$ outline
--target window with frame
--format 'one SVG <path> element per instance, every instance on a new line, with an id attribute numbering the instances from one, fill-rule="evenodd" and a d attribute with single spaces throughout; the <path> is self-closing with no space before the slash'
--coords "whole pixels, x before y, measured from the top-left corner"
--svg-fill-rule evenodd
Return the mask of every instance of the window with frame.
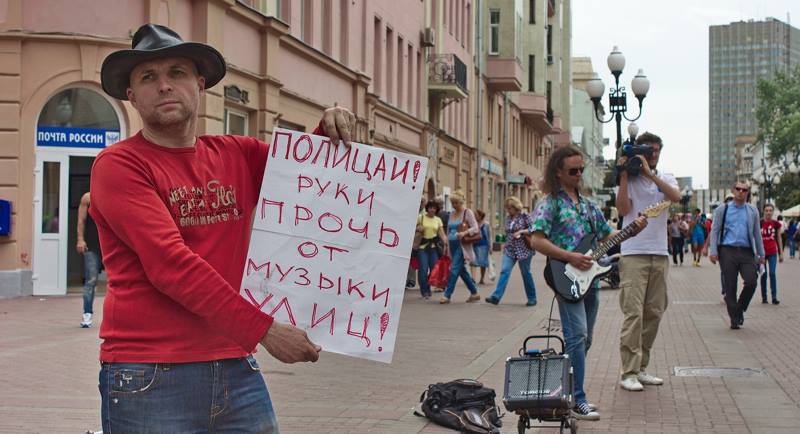
<path id="1" fill-rule="evenodd" d="M 515 51 L 514 56 L 519 60 L 521 60 L 522 42 L 523 38 L 522 33 L 522 28 L 523 18 L 521 14 L 516 14 L 516 23 L 514 31 L 515 39 L 515 45 L 514 47 Z"/>
<path id="2" fill-rule="evenodd" d="M 224 128 L 225 134 L 240 135 L 248 135 L 248 114 L 244 112 L 227 108 L 224 111 Z"/>
<path id="3" fill-rule="evenodd" d="M 309 0 L 301 0 L 300 7 L 301 39 L 308 44 L 312 44 L 313 34 L 313 1 Z"/>
<path id="4" fill-rule="evenodd" d="M 500 32 L 500 10 L 494 9 L 490 11 L 490 30 L 489 34 L 490 40 L 490 45 L 489 54 L 495 55 L 499 54 Z"/>
<path id="5" fill-rule="evenodd" d="M 529 55 L 528 64 L 528 92 L 535 92 L 535 55 Z"/>
<path id="6" fill-rule="evenodd" d="M 536 0 L 529 0 L 529 24 L 535 24 L 536 22 L 536 15 L 535 11 L 536 7 Z"/>

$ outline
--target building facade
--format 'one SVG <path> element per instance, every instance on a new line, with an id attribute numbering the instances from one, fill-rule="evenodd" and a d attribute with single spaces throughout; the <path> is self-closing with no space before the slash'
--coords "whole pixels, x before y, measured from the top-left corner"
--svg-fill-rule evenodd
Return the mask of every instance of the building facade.
<path id="1" fill-rule="evenodd" d="M 583 184 L 592 196 L 597 195 L 602 188 L 606 171 L 608 167 L 603 156 L 603 149 L 605 141 L 603 134 L 603 124 L 596 118 L 594 105 L 585 89 L 587 81 L 592 78 L 594 71 L 590 57 L 573 57 L 572 62 L 572 74 L 571 137 L 572 143 L 585 152 L 585 171 L 583 177 Z M 604 112 L 601 104 L 600 109 L 600 116 L 604 118 Z"/>
<path id="2" fill-rule="evenodd" d="M 800 30 L 773 18 L 769 18 L 764 21 L 744 21 L 709 27 L 709 179 L 711 188 L 728 188 L 736 178 L 736 135 L 757 135 L 755 111 L 757 104 L 756 91 L 758 78 L 771 78 L 778 71 L 787 72 L 800 62 Z"/>
<path id="3" fill-rule="evenodd" d="M 569 144 L 571 57 L 571 19 L 570 0 L 490 0 L 482 3 L 478 22 L 484 22 L 480 36 L 482 55 L 476 73 L 481 111 L 476 112 L 481 155 L 479 194 L 475 197 L 478 207 L 487 210 L 494 228 L 499 229 L 504 217 L 503 205 L 505 197 L 513 195 L 519 197 L 525 209 L 531 211 L 542 194 L 539 188 L 545 163 L 555 146 Z"/>
<path id="4" fill-rule="evenodd" d="M 83 263 L 74 248 L 79 197 L 88 189 L 92 160 L 105 147 L 142 129 L 140 117 L 129 103 L 108 98 L 100 87 L 100 68 L 107 54 L 130 46 L 131 35 L 144 22 L 168 25 L 188 40 L 209 43 L 226 57 L 228 72 L 222 82 L 201 96 L 198 127 L 200 134 L 246 134 L 269 142 L 274 127 L 311 131 L 325 108 L 337 104 L 351 108 L 358 118 L 356 141 L 430 157 L 425 194 L 429 198 L 463 190 L 471 208 L 487 210 L 494 226 L 500 226 L 503 199 L 509 194 L 521 195 L 530 209 L 538 194 L 537 184 L 545 157 L 569 129 L 569 2 L 565 0 L 540 1 L 410 0 L 403 1 L 303 0 L 146 0 L 86 2 L 80 9 L 58 0 L 31 1 L 11 0 L 0 3 L 0 198 L 12 202 L 12 233 L 0 238 L 0 296 L 27 294 L 63 294 L 82 285 Z M 499 52 L 490 55 L 488 34 L 496 27 Z M 500 21 L 492 25 L 490 9 L 500 9 Z M 547 29 L 551 27 L 551 58 L 547 57 Z M 527 55 L 536 57 L 528 81 Z M 536 32 L 538 42 L 530 44 L 527 32 Z"/>

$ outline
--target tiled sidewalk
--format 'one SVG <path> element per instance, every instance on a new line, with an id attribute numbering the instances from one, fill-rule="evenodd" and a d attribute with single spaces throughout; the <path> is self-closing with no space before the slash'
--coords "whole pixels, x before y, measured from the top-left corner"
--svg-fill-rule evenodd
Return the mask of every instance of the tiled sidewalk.
<path id="1" fill-rule="evenodd" d="M 685 267 L 670 269 L 670 302 L 653 353 L 651 372 L 666 379 L 666 384 L 637 393 L 623 391 L 617 387 L 618 337 L 621 321 L 616 290 L 602 290 L 598 323 L 588 363 L 587 388 L 589 398 L 600 406 L 601 421 L 580 423 L 581 433 L 733 433 L 798 432 L 800 428 L 800 336 L 800 294 L 797 290 L 800 279 L 800 261 L 788 261 L 779 267 L 780 306 L 762 305 L 757 292 L 742 330 L 729 330 L 719 291 L 719 270 L 706 262 L 701 268 Z M 541 279 L 542 257 L 534 259 L 534 273 L 539 291 L 539 306 L 526 308 L 519 273 L 515 271 L 505 298 L 499 307 L 483 303 L 465 304 L 467 290 L 459 285 L 452 304 L 441 306 L 433 300 L 423 301 L 414 290 L 406 293 L 394 363 L 387 365 L 325 353 L 318 364 L 282 365 L 261 350 L 257 355 L 264 369 L 283 433 L 451 433 L 411 414 L 410 410 L 429 383 L 463 377 L 477 378 L 502 393 L 505 358 L 516 354 L 525 335 L 542 332 L 549 311 L 551 294 Z M 99 428 L 99 398 L 97 390 L 97 328 L 79 329 L 81 297 L 30 297 L 0 301 L 0 433 L 78 433 Z M 720 377 L 674 377 L 674 366 L 765 368 L 767 375 L 748 378 Z M 516 432 L 516 417 L 507 414 L 503 432 Z M 480 292 L 485 296 L 493 289 L 487 284 Z M 102 299 L 95 301 L 99 312 Z"/>

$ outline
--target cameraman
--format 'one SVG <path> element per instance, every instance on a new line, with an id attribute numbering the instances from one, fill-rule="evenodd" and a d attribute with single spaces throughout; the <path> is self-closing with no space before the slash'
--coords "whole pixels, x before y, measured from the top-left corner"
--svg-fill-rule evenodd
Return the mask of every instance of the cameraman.
<path id="1" fill-rule="evenodd" d="M 644 385 L 663 385 L 662 379 L 646 373 L 652 347 L 656 337 L 660 320 L 667 306 L 666 278 L 668 267 L 668 255 L 666 225 L 668 212 L 665 210 L 638 235 L 623 242 L 621 248 L 620 274 L 621 282 L 620 305 L 624 315 L 620 339 L 621 369 L 621 388 L 631 391 L 642 391 Z M 663 200 L 678 202 L 681 196 L 675 176 L 655 170 L 663 144 L 661 138 L 647 131 L 637 138 L 635 146 L 626 145 L 624 155 L 618 159 L 619 186 L 616 198 L 616 206 L 623 217 L 623 225 L 629 224 L 647 207 Z"/>

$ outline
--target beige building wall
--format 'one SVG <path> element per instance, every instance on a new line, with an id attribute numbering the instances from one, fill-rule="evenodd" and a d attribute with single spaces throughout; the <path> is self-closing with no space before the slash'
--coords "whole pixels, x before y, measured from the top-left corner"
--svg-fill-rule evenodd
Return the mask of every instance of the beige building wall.
<path id="1" fill-rule="evenodd" d="M 519 196 L 526 208 L 531 210 L 542 194 L 538 187 L 541 180 L 543 167 L 555 145 L 569 143 L 570 78 L 568 25 L 551 29 L 551 50 L 548 54 L 548 27 L 560 25 L 558 10 L 566 7 L 563 18 L 564 22 L 570 21 L 568 1 L 489 0 L 485 3 L 483 28 L 484 32 L 483 56 L 486 61 L 480 78 L 484 93 L 481 116 L 482 192 L 481 205 L 492 211 L 493 225 L 499 230 L 504 219 L 503 198 L 512 195 Z M 558 67 L 558 62 L 565 55 L 567 60 L 567 67 Z"/>
<path id="2" fill-rule="evenodd" d="M 61 90 L 76 87 L 89 89 L 104 97 L 117 113 L 124 137 L 141 129 L 141 119 L 130 104 L 106 98 L 101 90 L 99 73 L 103 60 L 110 52 L 130 46 L 131 33 L 146 21 L 169 25 L 187 40 L 204 42 L 219 48 L 229 65 L 225 79 L 201 98 L 199 130 L 200 134 L 245 133 L 269 142 L 274 127 L 285 127 L 309 131 L 315 128 L 324 108 L 337 104 L 351 108 L 358 118 L 357 140 L 374 145 L 429 156 L 431 161 L 426 194 L 430 197 L 460 188 L 473 198 L 477 163 L 474 139 L 474 81 L 469 73 L 460 97 L 443 100 L 430 84 L 430 56 L 439 52 L 459 57 L 468 72 L 473 70 L 474 18 L 473 0 L 396 2 L 390 1 L 308 0 L 145 0 L 84 2 L 80 9 L 58 0 L 27 1 L 11 0 L 0 2 L 0 137 L 0 197 L 13 203 L 13 231 L 10 237 L 0 237 L 0 296 L 30 294 L 35 286 L 37 238 L 34 221 L 37 159 L 48 151 L 69 158 L 70 150 L 46 150 L 36 146 L 37 119 L 47 101 Z M 54 259 L 69 262 L 63 286 L 80 286 L 72 245 L 61 245 L 65 257 Z M 437 36 L 433 47 L 425 46 L 423 36 L 429 26 Z M 61 230 L 75 232 L 65 218 Z M 48 293 L 57 293 L 63 288 L 47 288 Z M 66 184 L 60 194 L 68 195 Z"/>

